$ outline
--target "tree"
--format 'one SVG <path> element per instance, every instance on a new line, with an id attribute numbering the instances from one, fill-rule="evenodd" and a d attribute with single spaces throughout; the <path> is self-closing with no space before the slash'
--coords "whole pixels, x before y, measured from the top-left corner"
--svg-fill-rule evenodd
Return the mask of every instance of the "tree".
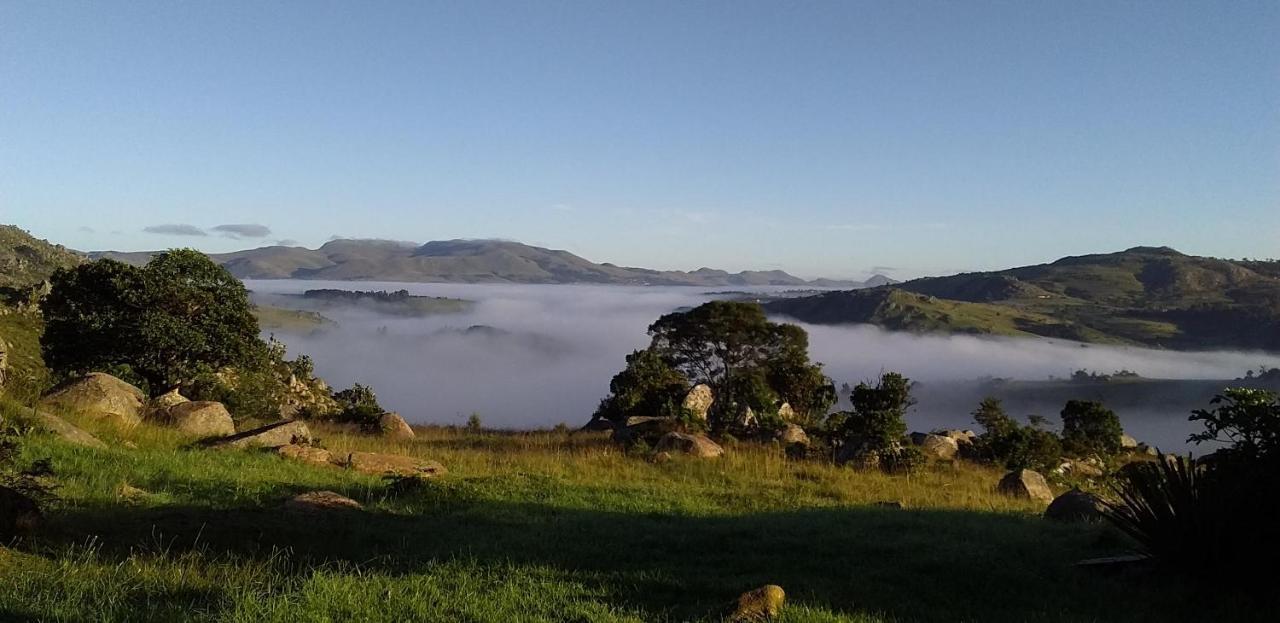
<path id="1" fill-rule="evenodd" d="M 1061 457 L 1061 442 L 1057 435 L 1043 427 L 1044 419 L 1037 416 L 1031 416 L 1029 425 L 1022 425 L 1013 418 L 1007 415 L 1000 401 L 992 396 L 984 399 L 973 413 L 974 420 L 984 430 L 975 441 L 975 451 L 982 459 L 999 464 L 1008 469 L 1023 469 L 1048 470 L 1057 466 Z"/>
<path id="2" fill-rule="evenodd" d="M 636 350 L 626 357 L 627 367 L 612 378 L 610 385 L 610 395 L 601 401 L 595 417 L 623 423 L 627 418 L 635 416 L 675 416 L 690 385 L 686 377 L 651 349 Z"/>
<path id="3" fill-rule="evenodd" d="M 709 416 L 714 428 L 724 428 L 761 393 L 757 391 L 760 380 L 781 400 L 795 399 L 800 404 L 791 406 L 811 411 L 829 408 L 834 392 L 818 365 L 809 363 L 807 351 L 807 334 L 797 326 L 769 322 L 759 304 L 730 301 L 712 301 L 685 312 L 677 312 L 661 316 L 649 329 L 652 340 L 649 349 L 670 367 L 683 375 L 689 384 L 707 384 L 716 397 Z"/>
<path id="4" fill-rule="evenodd" d="M 1123 432 L 1118 416 L 1099 402 L 1093 401 L 1071 400 L 1066 403 L 1060 415 L 1063 423 L 1062 442 L 1065 449 L 1079 456 L 1091 454 L 1110 455 L 1120 451 Z"/>
<path id="5" fill-rule="evenodd" d="M 95 371 L 114 372 L 158 392 L 189 381 L 200 373 L 227 367 L 255 368 L 265 364 L 266 354 L 244 285 L 223 268 L 198 251 L 183 249 L 160 253 L 141 269 L 108 259 L 57 271 L 51 279 L 52 291 L 41 305 L 47 329 L 41 346 L 48 366 L 63 376 Z"/>
<path id="6" fill-rule="evenodd" d="M 1250 388 L 1227 388 L 1224 393 L 1213 398 L 1211 404 L 1220 406 L 1210 410 L 1195 410 L 1189 420 L 1203 423 L 1205 431 L 1191 435 L 1188 440 L 1198 444 L 1211 441 L 1230 444 L 1230 451 L 1244 459 L 1252 459 L 1275 453 L 1280 449 L 1280 399 L 1275 392 Z"/>
<path id="7" fill-rule="evenodd" d="M 843 419 L 842 434 L 846 443 L 863 452 L 873 451 L 882 453 L 897 448 L 906 433 L 905 410 L 915 403 L 910 394 L 911 380 L 898 373 L 890 372 L 882 375 L 876 384 L 861 383 L 854 387 L 851 397 L 852 408 Z"/>

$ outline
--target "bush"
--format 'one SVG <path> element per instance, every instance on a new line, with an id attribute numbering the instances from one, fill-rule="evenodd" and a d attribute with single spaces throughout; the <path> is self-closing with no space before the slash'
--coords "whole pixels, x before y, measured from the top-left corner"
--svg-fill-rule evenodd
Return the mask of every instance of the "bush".
<path id="1" fill-rule="evenodd" d="M 359 425 L 363 430 L 376 430 L 379 425 L 379 419 L 385 411 L 378 402 L 375 394 L 371 388 L 356 382 L 351 388 L 337 392 L 333 396 L 340 409 L 335 419 L 340 422 Z"/>
<path id="2" fill-rule="evenodd" d="M 1123 432 L 1118 416 L 1098 402 L 1092 401 L 1069 400 L 1061 412 L 1061 418 L 1063 423 L 1062 444 L 1066 451 L 1081 457 L 1095 454 L 1106 457 L 1120 452 Z"/>
<path id="3" fill-rule="evenodd" d="M 891 372 L 882 375 L 881 379 L 873 386 L 863 382 L 853 389 L 851 396 L 852 410 L 840 415 L 841 427 L 840 434 L 846 443 L 865 452 L 877 452 L 883 454 L 899 446 L 906 433 L 905 410 L 914 403 L 910 395 L 911 381 L 900 374 Z"/>
<path id="4" fill-rule="evenodd" d="M 1007 415 L 998 399 L 987 397 L 972 414 L 975 421 L 984 431 L 974 441 L 974 452 L 980 460 L 994 463 L 1011 470 L 1022 469 L 1032 469 L 1038 471 L 1050 471 L 1060 463 L 1062 449 L 1058 437 L 1051 431 L 1045 429 L 1043 418 L 1032 416 L 1028 425 L 1023 425 Z"/>
<path id="5" fill-rule="evenodd" d="M 1213 398 L 1211 404 L 1220 406 L 1211 410 L 1195 410 L 1189 420 L 1203 423 L 1205 431 L 1190 436 L 1189 440 L 1196 443 L 1213 442 L 1229 444 L 1231 452 L 1241 455 L 1244 460 L 1256 459 L 1266 455 L 1280 453 L 1280 399 L 1275 392 L 1248 388 L 1228 388 L 1224 393 Z"/>
<path id="6" fill-rule="evenodd" d="M 915 446 L 907 445 L 882 453 L 880 457 L 881 461 L 880 466 L 883 471 L 893 474 L 901 474 L 914 472 L 927 464 L 927 457 L 921 449 Z"/>

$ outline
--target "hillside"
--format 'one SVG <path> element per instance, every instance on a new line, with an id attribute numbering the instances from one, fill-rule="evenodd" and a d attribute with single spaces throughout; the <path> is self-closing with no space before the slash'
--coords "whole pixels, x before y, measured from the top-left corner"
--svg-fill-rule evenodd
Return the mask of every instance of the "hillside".
<path id="1" fill-rule="evenodd" d="M 317 249 L 273 246 L 210 256 L 242 279 L 293 279 L 484 283 L 586 283 L 642 285 L 739 286 L 781 285 L 786 286 L 863 287 L 859 282 L 822 279 L 810 282 L 782 271 L 745 271 L 734 273 L 708 268 L 691 271 L 663 271 L 595 263 L 563 250 L 554 250 L 503 240 L 463 240 L 433 241 L 419 246 L 393 241 L 341 239 L 328 242 Z M 145 263 L 151 253 L 108 252 L 92 253 L 91 257 L 107 257 L 131 263 Z"/>
<path id="2" fill-rule="evenodd" d="M 20 228 L 10 225 L 0 225 L 0 288 L 24 288 L 36 284 L 50 276 L 56 269 L 73 266 L 84 260 L 81 256 L 61 246 L 34 237 Z"/>
<path id="3" fill-rule="evenodd" d="M 826 293 L 809 297 L 766 302 L 768 311 L 819 324 L 868 323 L 891 329 L 925 332 L 1050 336 L 1089 342 L 1131 344 L 1180 349 L 1236 348 L 1280 351 L 1280 276 L 1271 262 L 1243 262 L 1186 255 L 1165 247 L 1136 247 L 1122 252 L 1062 258 L 1052 263 L 995 271 L 926 278 L 868 290 Z"/>

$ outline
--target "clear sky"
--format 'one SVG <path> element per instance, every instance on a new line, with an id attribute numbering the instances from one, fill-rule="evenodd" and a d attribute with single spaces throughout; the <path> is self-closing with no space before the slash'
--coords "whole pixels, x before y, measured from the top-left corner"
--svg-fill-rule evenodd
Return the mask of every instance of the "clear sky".
<path id="1" fill-rule="evenodd" d="M 898 277 L 1000 267 L 1149 243 L 1226 257 L 1280 257 L 1280 2 L 1260 2 L 628 2 L 51 2 L 0 0 L 0 219 L 74 248 L 136 250 L 185 245 L 217 252 L 283 240 L 314 247 L 334 236 L 413 240 L 496 237 L 567 249 L 596 261 L 664 268 L 786 269 L 797 274 L 858 277 L 879 269 Z"/>

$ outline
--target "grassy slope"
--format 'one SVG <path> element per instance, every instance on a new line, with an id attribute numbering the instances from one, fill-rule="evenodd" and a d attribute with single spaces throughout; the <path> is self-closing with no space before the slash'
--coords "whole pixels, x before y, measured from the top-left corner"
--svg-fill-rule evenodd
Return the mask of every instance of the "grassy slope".
<path id="1" fill-rule="evenodd" d="M 10 225 L 0 225 L 0 287 L 12 287 L 19 288 L 29 286 L 48 278 L 56 269 L 74 266 L 82 261 L 79 256 L 65 248 L 34 237 L 20 228 Z"/>
<path id="2" fill-rule="evenodd" d="M 315 311 L 295 310 L 272 306 L 254 305 L 253 313 L 261 329 L 265 331 L 275 331 L 307 334 L 335 327 L 337 323 Z"/>
<path id="3" fill-rule="evenodd" d="M 985 621 L 1186 620 L 1219 618 L 1228 600 L 1199 600 L 1193 592 L 1154 577 L 1104 575 L 1074 569 L 1072 561 L 1123 549 L 1118 537 L 1099 527 L 1056 525 L 1037 518 L 1034 506 L 992 494 L 996 473 L 970 467 L 942 467 L 911 478 L 848 471 L 824 464 L 787 462 L 775 449 L 739 446 L 723 461 L 679 460 L 658 466 L 623 456 L 599 437 L 544 433 L 510 435 L 427 429 L 411 442 L 388 442 L 321 429 L 323 444 L 338 452 L 355 448 L 402 452 L 441 460 L 451 474 L 397 497 L 380 480 L 331 468 L 295 464 L 260 452 L 189 450 L 170 432 L 143 427 L 128 435 L 138 449 L 83 450 L 38 435 L 27 438 L 27 457 L 53 457 L 64 499 L 43 535 L 0 552 L 0 614 L 15 619 L 122 621 L 601 621 L 716 620 L 721 606 L 742 591 L 770 581 L 786 587 L 790 598 L 786 621 Z M 298 517 L 277 510 L 283 498 L 313 488 L 339 491 L 368 505 L 363 514 Z M 152 493 L 143 500 L 127 503 L 116 495 L 123 482 Z M 903 500 L 910 510 L 881 509 L 870 504 L 884 500 Z M 1248 615 L 1247 605 L 1234 603 L 1232 619 Z"/>
<path id="4" fill-rule="evenodd" d="M 41 390 L 49 386 L 50 374 L 43 361 L 39 342 L 43 330 L 41 318 L 35 313 L 17 313 L 10 310 L 1 310 L 9 313 L 0 313 L 0 336 L 13 347 L 9 354 L 10 375 L 5 388 L 5 393 L 12 398 L 25 401 L 38 396 Z"/>

